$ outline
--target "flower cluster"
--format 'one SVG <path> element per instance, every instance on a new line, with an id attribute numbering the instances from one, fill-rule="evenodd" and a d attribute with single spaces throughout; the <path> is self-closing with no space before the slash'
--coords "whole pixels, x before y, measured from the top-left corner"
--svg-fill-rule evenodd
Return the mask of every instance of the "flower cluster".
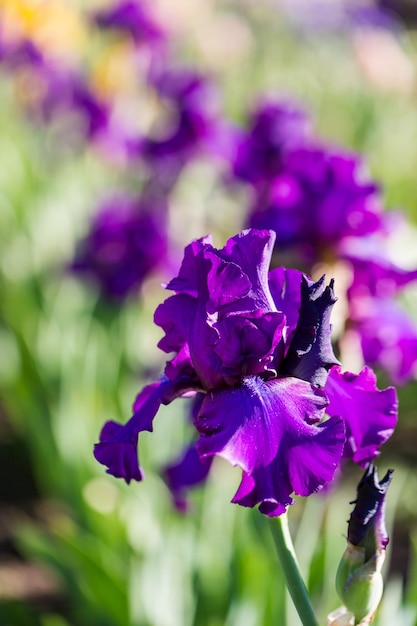
<path id="1" fill-rule="evenodd" d="M 170 485 L 178 496 L 185 487 L 205 479 L 207 472 L 200 464 L 218 455 L 243 470 L 242 481 L 232 501 L 245 506 L 259 506 L 261 512 L 270 516 L 281 515 L 293 501 L 292 493 L 308 496 L 332 479 L 343 455 L 364 466 L 378 454 L 379 447 L 391 434 L 396 422 L 397 401 L 394 389 L 377 390 L 374 373 L 367 367 L 358 374 L 342 371 L 332 349 L 330 315 L 335 300 L 332 281 L 326 286 L 324 277 L 315 283 L 298 271 L 280 267 L 268 272 L 275 239 L 273 231 L 245 230 L 228 240 L 224 248 L 216 250 L 208 237 L 193 242 L 186 248 L 179 274 L 166 287 L 174 293 L 155 311 L 155 322 L 165 331 L 158 347 L 175 356 L 168 361 L 162 379 L 143 388 L 136 399 L 132 418 L 124 425 L 112 421 L 105 424 L 95 451 L 96 459 L 108 467 L 108 472 L 127 481 L 143 479 L 143 472 L 138 463 L 137 447 L 139 432 L 152 430 L 152 422 L 160 406 L 172 402 L 175 398 L 195 396 L 197 401 L 193 422 L 200 439 L 184 454 L 183 461 L 171 468 Z"/>
<path id="2" fill-rule="evenodd" d="M 175 248 L 168 231 L 168 213 L 171 195 L 186 166 L 201 155 L 223 159 L 231 143 L 232 135 L 219 116 L 219 102 L 213 82 L 201 72 L 174 63 L 169 48 L 169 38 L 153 14 L 150 4 L 142 0 L 121 0 L 108 8 L 84 15 L 85 27 L 99 36 L 111 57 L 112 38 L 105 35 L 108 31 L 118 34 L 139 81 L 130 87 L 140 101 L 153 100 L 152 123 L 137 125 L 130 115 L 123 115 L 123 111 L 131 107 L 120 94 L 98 89 L 100 72 L 94 73 L 94 64 L 67 64 L 46 51 L 35 42 L 18 34 L 0 38 L 0 62 L 18 83 L 23 81 L 24 93 L 29 95 L 23 104 L 30 117 L 45 124 L 52 124 L 62 140 L 58 144 L 74 147 L 93 145 L 96 153 L 117 165 L 122 164 L 137 181 L 139 168 L 141 173 L 139 184 L 133 199 L 121 190 L 112 190 L 103 206 L 99 206 L 70 266 L 78 275 L 92 278 L 104 296 L 120 300 L 137 291 L 146 277 L 167 260 L 166 247 Z"/>
<path id="3" fill-rule="evenodd" d="M 362 351 L 362 362 L 384 367 L 395 382 L 402 383 L 414 376 L 417 368 L 417 327 L 397 302 L 396 297 L 405 287 L 417 279 L 417 270 L 409 271 L 400 267 L 392 257 L 390 242 L 397 236 L 405 220 L 400 214 L 384 211 L 379 187 L 366 173 L 363 161 L 358 155 L 320 143 L 306 133 L 306 123 L 301 110 L 298 115 L 289 108 L 268 102 L 267 108 L 262 104 L 249 121 L 246 137 L 236 151 L 232 168 L 235 177 L 252 185 L 253 199 L 246 222 L 247 227 L 273 229 L 276 234 L 275 263 L 284 263 L 299 268 L 313 276 L 325 266 L 330 274 L 341 276 L 346 287 L 340 294 L 346 301 L 345 317 L 341 326 L 340 345 L 348 332 L 350 341 L 354 336 Z M 274 129 L 272 137 L 267 135 L 259 121 L 265 118 L 268 111 L 268 127 Z M 263 166 L 266 160 L 270 167 Z"/>

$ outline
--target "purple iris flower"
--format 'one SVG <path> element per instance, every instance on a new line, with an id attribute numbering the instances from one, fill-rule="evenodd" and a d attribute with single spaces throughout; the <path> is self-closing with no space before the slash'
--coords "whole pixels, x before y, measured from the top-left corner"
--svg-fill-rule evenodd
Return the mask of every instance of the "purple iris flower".
<path id="1" fill-rule="evenodd" d="M 144 201 L 124 196 L 116 196 L 106 201 L 94 217 L 89 233 L 81 244 L 71 267 L 74 272 L 84 275 L 94 281 L 106 297 L 113 299 L 121 299 L 138 290 L 143 282 L 152 272 L 161 267 L 167 257 L 167 236 L 165 230 L 165 206 L 152 206 Z"/>
<path id="2" fill-rule="evenodd" d="M 311 124 L 306 112 L 292 102 L 266 100 L 258 105 L 249 117 L 247 128 L 236 141 L 236 151 L 232 161 L 233 175 L 238 179 L 254 185 L 260 185 L 270 180 L 281 171 L 284 157 L 288 149 L 305 142 L 310 134 Z"/>
<path id="3" fill-rule="evenodd" d="M 259 194 L 248 220 L 250 226 L 256 228 L 272 228 L 277 234 L 277 249 L 283 251 L 287 248 L 298 249 L 300 258 L 310 267 L 327 256 L 339 256 L 338 247 L 347 237 L 362 237 L 378 231 L 382 224 L 382 210 L 378 187 L 375 183 L 364 176 L 363 164 L 359 156 L 338 150 L 308 145 L 290 151 L 276 176 L 270 180 L 266 191 Z"/>
<path id="4" fill-rule="evenodd" d="M 136 44 L 147 44 L 152 45 L 162 43 L 165 39 L 165 34 L 162 28 L 157 22 L 152 15 L 148 3 L 141 0 L 123 0 L 108 9 L 97 12 L 93 18 L 94 22 L 102 29 L 110 29 L 120 31 L 129 34 Z"/>
<path id="5" fill-rule="evenodd" d="M 7 69 L 14 71 L 29 69 L 31 82 L 28 88 L 34 93 L 28 93 L 28 112 L 36 118 L 40 117 L 43 122 L 49 122 L 61 114 L 70 115 L 75 113 L 82 123 L 81 134 L 89 140 L 112 136 L 114 148 L 116 144 L 116 130 L 111 128 L 111 111 L 109 105 L 101 100 L 93 91 L 83 76 L 57 62 L 47 58 L 30 40 L 23 40 L 0 49 L 0 59 Z M 120 137 L 118 141 L 121 145 L 124 141 L 124 138 Z"/>
<path id="6" fill-rule="evenodd" d="M 150 85 L 162 101 L 167 104 L 167 115 L 159 120 L 159 126 L 154 133 L 139 139 L 131 144 L 131 154 L 142 158 L 154 167 L 164 168 L 168 162 L 171 169 L 180 169 L 190 161 L 201 154 L 209 154 L 222 157 L 228 156 L 232 139 L 232 132 L 220 118 L 218 96 L 213 83 L 207 77 L 193 69 L 182 68 L 176 69 L 158 66 L 152 68 L 149 78 Z"/>
<path id="7" fill-rule="evenodd" d="M 41 107 L 42 114 L 45 120 L 49 121 L 57 115 L 76 113 L 84 123 L 83 134 L 91 140 L 107 132 L 110 122 L 110 109 L 91 89 L 82 77 L 69 72 L 47 69 L 44 73 L 45 83 L 45 94 L 42 100 Z"/>
<path id="8" fill-rule="evenodd" d="M 363 160 L 357 155 L 327 147 L 308 144 L 286 151 L 279 171 L 265 183 L 264 187 L 255 191 L 255 201 L 246 223 L 253 228 L 272 228 L 276 233 L 276 263 L 290 260 L 292 264 L 313 275 L 316 267 L 323 264 L 346 273 L 347 288 L 345 329 L 357 333 L 362 351 L 363 361 L 371 365 L 382 366 L 396 383 L 403 383 L 417 374 L 417 327 L 395 300 L 398 295 L 408 284 L 417 279 L 417 270 L 411 271 L 402 269 L 393 262 L 388 251 L 390 239 L 402 223 L 401 216 L 384 212 L 378 185 L 365 174 Z"/>
<path id="9" fill-rule="evenodd" d="M 349 302 L 350 332 L 357 333 L 365 362 L 382 366 L 396 384 L 405 384 L 410 378 L 417 376 L 417 326 L 396 299 L 397 294 L 411 282 L 417 280 L 417 271 L 406 271 L 381 260 L 376 256 L 372 259 L 365 255 L 362 257 L 352 256 L 353 278 L 348 294 Z"/>
<path id="10" fill-rule="evenodd" d="M 242 481 L 232 501 L 245 506 L 259 506 L 261 512 L 270 516 L 280 515 L 293 500 L 291 493 L 308 496 L 332 479 L 343 454 L 356 456 L 361 463 L 368 462 L 377 455 L 380 444 L 390 436 L 396 421 L 396 395 L 393 387 L 379 392 L 371 375 L 341 374 L 330 341 L 330 312 L 335 301 L 332 282 L 326 286 L 324 278 L 315 283 L 296 270 L 276 269 L 268 272 L 275 238 L 271 231 L 246 230 L 228 240 L 223 249 L 214 248 L 208 236 L 187 246 L 179 273 L 166 287 L 175 293 L 157 308 L 154 321 L 166 332 L 158 345 L 164 352 L 173 353 L 160 380 L 145 387 L 135 400 L 133 417 L 124 425 L 107 421 L 95 449 L 95 458 L 108 468 L 107 472 L 128 482 L 144 478 L 137 457 L 138 434 L 145 430 L 151 431 L 153 420 L 160 406 L 171 403 L 175 398 L 199 395 L 199 405 L 193 420 L 199 439 L 170 472 L 169 480 L 172 490 L 182 496 L 181 490 L 204 479 L 207 472 L 200 465 L 217 455 L 242 469 Z"/>

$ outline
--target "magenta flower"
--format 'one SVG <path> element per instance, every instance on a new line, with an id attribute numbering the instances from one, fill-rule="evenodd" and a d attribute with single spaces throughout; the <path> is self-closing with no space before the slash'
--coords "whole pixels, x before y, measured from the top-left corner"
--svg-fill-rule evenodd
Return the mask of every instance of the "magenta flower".
<path id="1" fill-rule="evenodd" d="M 165 206 L 151 206 L 144 201 L 124 196 L 115 196 L 105 202 L 93 219 L 89 233 L 81 244 L 71 267 L 74 272 L 84 275 L 97 284 L 101 292 L 107 297 L 113 299 L 121 299 L 138 290 L 146 277 L 163 265 L 167 255 L 167 236 L 165 230 Z"/>
<path id="2" fill-rule="evenodd" d="M 344 452 L 354 451 L 361 460 L 374 458 L 382 441 L 389 437 L 396 422 L 396 396 L 393 388 L 378 391 L 370 377 L 351 374 L 345 384 L 339 381 L 340 374 L 336 370 L 334 386 L 327 391 L 328 373 L 337 363 L 331 347 L 329 315 L 335 300 L 332 283 L 326 286 L 323 278 L 315 284 L 296 270 L 278 269 L 268 272 L 274 241 L 273 232 L 249 230 L 230 238 L 223 249 L 215 249 L 208 238 L 195 241 L 186 248 L 179 274 L 166 287 L 174 293 L 155 311 L 155 321 L 166 332 L 158 345 L 163 351 L 174 354 L 160 380 L 145 387 L 135 400 L 133 417 L 124 425 L 109 421 L 104 427 L 95 450 L 96 459 L 107 466 L 109 473 L 127 480 L 141 480 L 144 474 L 138 464 L 137 447 L 139 432 L 152 429 L 152 422 L 161 404 L 168 404 L 178 397 L 200 394 L 201 405 L 194 418 L 194 425 L 199 436 L 194 451 L 187 452 L 170 474 L 170 485 L 176 493 L 206 477 L 201 464 L 217 455 L 242 469 L 242 481 L 232 501 L 251 508 L 259 504 L 260 511 L 270 516 L 280 515 L 293 500 L 291 493 L 308 496 L 331 480 Z M 335 413 L 330 408 L 340 389 L 350 405 L 348 412 L 340 401 Z M 351 409 L 356 402 L 357 413 Z"/>

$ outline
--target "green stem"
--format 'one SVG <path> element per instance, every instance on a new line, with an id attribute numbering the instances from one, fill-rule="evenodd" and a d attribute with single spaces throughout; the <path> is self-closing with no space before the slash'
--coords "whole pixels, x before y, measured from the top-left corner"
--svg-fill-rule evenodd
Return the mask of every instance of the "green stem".
<path id="1" fill-rule="evenodd" d="M 301 575 L 297 561 L 288 525 L 287 515 L 286 514 L 273 518 L 271 528 L 280 563 L 284 573 L 288 590 L 291 596 L 303 626 L 319 626 L 304 582 Z"/>

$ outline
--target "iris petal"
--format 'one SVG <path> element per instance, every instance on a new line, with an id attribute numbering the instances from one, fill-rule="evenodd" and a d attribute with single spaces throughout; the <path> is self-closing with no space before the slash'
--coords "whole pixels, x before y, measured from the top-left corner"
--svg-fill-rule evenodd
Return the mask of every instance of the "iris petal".
<path id="1" fill-rule="evenodd" d="M 348 372 L 342 373 L 339 366 L 332 368 L 325 387 L 325 391 L 330 401 L 327 411 L 329 415 L 340 415 L 345 422 L 347 439 L 343 456 L 353 457 L 353 461 L 364 467 L 378 455 L 379 448 L 392 434 L 397 421 L 398 400 L 395 390 L 392 386 L 380 391 L 376 386 L 376 377 L 373 371 L 368 367 L 364 367 L 358 375 Z"/>
<path id="2" fill-rule="evenodd" d="M 243 479 L 233 501 L 245 506 L 261 505 L 261 511 L 269 515 L 280 515 L 292 501 L 291 493 L 306 496 L 318 490 L 328 481 L 332 479 L 341 457 L 345 439 L 343 422 L 338 416 L 319 424 L 328 400 L 322 391 L 303 381 L 291 377 L 264 381 L 257 377 L 245 378 L 240 388 L 214 391 L 206 395 L 199 415 L 195 422 L 201 437 L 197 444 L 197 450 L 202 457 L 218 455 L 243 469 Z"/>
<path id="3" fill-rule="evenodd" d="M 161 405 L 168 404 L 177 397 L 186 394 L 195 389 L 188 377 L 182 377 L 172 381 L 165 376 L 159 381 L 146 386 L 137 397 L 134 406 L 134 413 L 130 420 L 124 425 L 111 421 L 107 422 L 102 429 L 99 442 L 94 446 L 94 455 L 97 460 L 108 468 L 106 472 L 118 478 L 124 478 L 128 484 L 131 480 L 142 480 L 143 472 L 138 463 L 137 445 L 138 441 L 138 434 L 143 431 L 152 431 L 153 420 Z"/>
<path id="4" fill-rule="evenodd" d="M 180 510 L 187 510 L 188 506 L 187 497 L 187 493 L 191 487 L 194 487 L 204 482 L 208 475 L 212 463 L 210 458 L 201 459 L 197 452 L 194 443 L 184 450 L 178 459 L 165 468 L 164 474 L 168 486 L 171 491 L 175 505 Z"/>

